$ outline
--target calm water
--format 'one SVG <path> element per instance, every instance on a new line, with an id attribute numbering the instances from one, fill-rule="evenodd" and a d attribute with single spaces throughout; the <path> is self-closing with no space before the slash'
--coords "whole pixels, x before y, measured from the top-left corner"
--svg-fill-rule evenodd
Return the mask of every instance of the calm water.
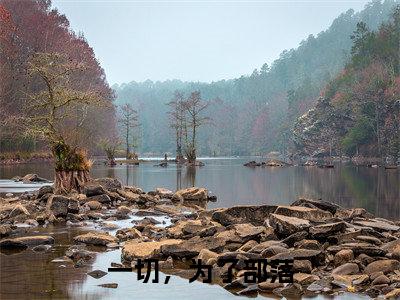
<path id="1" fill-rule="evenodd" d="M 178 168 L 172 164 L 166 168 L 154 167 L 154 163 L 149 162 L 143 163 L 138 166 L 121 165 L 111 168 L 101 165 L 94 165 L 92 172 L 92 177 L 118 177 L 125 185 L 136 185 L 147 191 L 160 187 L 164 187 L 174 190 L 191 186 L 199 186 L 206 187 L 218 197 L 218 202 L 210 203 L 210 207 L 225 207 L 242 204 L 289 204 L 301 196 L 316 198 L 334 202 L 346 207 L 362 207 L 378 216 L 393 219 L 400 219 L 400 171 L 361 167 L 357 167 L 350 164 L 337 164 L 334 169 L 322 169 L 314 167 L 260 168 L 247 168 L 242 164 L 254 158 L 232 158 L 230 159 L 202 159 L 207 165 L 196 169 Z M 40 176 L 51 179 L 54 173 L 50 164 L 36 164 L 9 166 L 0 166 L 0 179 L 9 179 L 14 176 L 30 173 L 36 173 Z M 6 191 L 0 187 L 0 192 Z"/>
<path id="2" fill-rule="evenodd" d="M 289 204 L 299 196 L 318 197 L 347 206 L 359 206 L 364 207 L 380 216 L 398 219 L 400 215 L 399 206 L 399 170 L 389 171 L 356 167 L 349 165 L 339 165 L 334 169 L 324 169 L 299 167 L 283 168 L 246 168 L 241 165 L 250 158 L 241 159 L 216 159 L 204 160 L 207 166 L 194 170 L 183 168 L 178 168 L 174 165 L 164 168 L 155 167 L 150 162 L 135 166 L 119 166 L 112 168 L 98 165 L 93 168 L 92 177 L 118 177 L 124 184 L 141 186 L 146 191 L 162 186 L 173 190 L 194 185 L 206 187 L 218 196 L 218 202 L 210 204 L 214 207 L 230 206 L 240 204 Z M 189 284 L 187 279 L 173 276 L 168 285 L 151 283 L 145 284 L 136 280 L 136 273 L 110 273 L 98 280 L 86 275 L 88 271 L 98 269 L 106 271 L 112 262 L 120 262 L 121 254 L 120 250 L 106 251 L 100 248 L 90 249 L 97 252 L 94 262 L 82 268 L 76 268 L 70 263 L 59 262 L 55 263 L 51 261 L 64 255 L 66 249 L 72 242 L 73 237 L 86 228 L 47 227 L 49 228 L 32 228 L 27 234 L 48 234 L 53 236 L 56 242 L 52 250 L 45 253 L 36 253 L 29 249 L 21 252 L 0 253 L 0 299 L 160 299 L 204 299 L 205 297 L 215 299 L 232 299 L 233 295 L 219 286 L 196 282 Z M 32 164 L 0 167 L 0 179 L 9 179 L 14 176 L 34 173 L 47 178 L 53 178 L 52 166 L 44 164 Z M 368 299 L 360 296 L 346 294 L 334 298 L 343 299 Z M 118 289 L 108 289 L 97 286 L 104 283 L 118 283 Z M 130 220 L 116 222 L 121 228 L 130 226 Z M 0 193 L 10 190 L 0 187 Z M 164 275 L 160 273 L 160 282 L 163 282 Z M 323 296 L 312 299 L 325 299 Z M 265 295 L 257 297 L 264 299 Z"/>

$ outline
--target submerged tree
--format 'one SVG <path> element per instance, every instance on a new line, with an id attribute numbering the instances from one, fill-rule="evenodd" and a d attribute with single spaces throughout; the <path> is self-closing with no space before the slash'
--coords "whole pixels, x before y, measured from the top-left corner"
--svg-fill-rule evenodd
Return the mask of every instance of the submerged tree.
<path id="1" fill-rule="evenodd" d="M 189 164 L 196 162 L 196 141 L 198 128 L 208 122 L 210 118 L 203 115 L 205 109 L 209 106 L 209 102 L 202 100 L 199 90 L 191 93 L 189 97 L 184 101 L 183 106 L 187 114 L 187 128 L 191 128 L 191 132 L 186 135 L 186 147 L 185 151 Z"/>
<path id="2" fill-rule="evenodd" d="M 66 125 L 70 123 L 75 123 L 75 130 L 79 129 L 87 115 L 85 112 L 89 106 L 99 106 L 108 104 L 99 92 L 90 88 L 79 86 L 79 77 L 86 68 L 85 64 L 71 59 L 59 53 L 36 53 L 28 63 L 28 73 L 34 85 L 34 92 L 27 94 L 27 100 L 25 106 L 24 123 L 29 135 L 44 138 L 49 145 L 55 160 L 55 168 L 56 172 L 54 186 L 56 193 L 67 193 L 73 190 L 80 191 L 83 184 L 89 180 L 89 172 L 92 163 L 87 157 L 86 150 L 78 147 L 73 143 L 75 139 Z M 36 82 L 41 82 L 40 86 Z"/>
<path id="3" fill-rule="evenodd" d="M 127 103 L 122 106 L 121 105 L 119 122 L 122 129 L 122 133 L 124 137 L 126 149 L 126 159 L 130 159 L 134 156 L 131 152 L 131 147 L 133 148 L 135 146 L 134 139 L 134 129 L 138 127 L 139 125 L 138 119 L 138 115 L 137 111 L 133 109 L 132 104 Z"/>
<path id="4" fill-rule="evenodd" d="M 118 137 L 113 137 L 111 138 L 105 138 L 100 141 L 99 145 L 106 154 L 108 162 L 107 162 L 109 166 L 115 166 L 116 164 L 115 159 L 115 155 L 117 150 L 121 143 Z"/>
<path id="5" fill-rule="evenodd" d="M 187 136 L 186 123 L 185 109 L 184 104 L 184 97 L 182 93 L 178 91 L 175 91 L 173 100 L 166 104 L 170 106 L 169 116 L 170 118 L 170 126 L 175 130 L 176 136 L 176 161 L 179 162 L 183 161 L 183 154 L 182 150 L 183 136 Z"/>

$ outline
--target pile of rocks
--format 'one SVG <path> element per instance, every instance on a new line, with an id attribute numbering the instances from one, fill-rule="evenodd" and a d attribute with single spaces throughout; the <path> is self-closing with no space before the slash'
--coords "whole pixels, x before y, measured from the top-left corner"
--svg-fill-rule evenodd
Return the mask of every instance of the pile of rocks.
<path id="1" fill-rule="evenodd" d="M 23 222 L 33 225 L 62 222 L 78 225 L 88 220 L 101 223 L 105 232 L 93 231 L 78 235 L 73 239 L 77 244 L 70 247 L 65 254 L 77 265 L 94 257 L 80 244 L 113 247 L 122 247 L 121 258 L 122 263 L 129 266 L 135 264 L 137 259 L 156 258 L 161 260 L 160 266 L 164 272 L 187 278 L 193 276 L 194 270 L 187 268 L 192 258 L 202 259 L 204 263 L 213 266 L 214 282 L 220 284 L 233 293 L 241 295 L 253 295 L 259 293 L 275 294 L 280 297 L 296 297 L 321 293 L 333 295 L 343 292 L 362 293 L 374 297 L 381 295 L 392 299 L 400 297 L 400 222 L 375 217 L 362 208 L 345 209 L 335 204 L 317 200 L 299 199 L 289 206 L 267 205 L 239 206 L 209 210 L 205 209 L 204 203 L 215 198 L 209 196 L 208 191 L 202 188 L 190 188 L 174 192 L 161 188 L 145 193 L 138 187 L 124 186 L 116 179 L 104 178 L 95 180 L 85 186 L 83 193 L 68 196 L 53 195 L 51 187 L 43 187 L 37 192 L 12 199 L 1 199 L 0 214 L 0 248 L 41 246 L 55 242 L 50 236 L 12 237 L 16 223 Z M 293 259 L 294 282 L 287 284 L 267 281 L 251 284 L 244 282 L 245 266 L 244 261 L 248 259 Z M 145 218 L 133 223 L 133 227 L 118 229 L 113 236 L 107 232 L 116 229 L 108 221 L 129 218 L 133 215 Z M 227 258 L 235 258 L 239 261 L 233 270 L 233 281 L 225 285 L 222 280 L 228 274 L 227 266 L 220 263 Z M 168 216 L 171 226 L 162 226 L 153 216 Z"/>

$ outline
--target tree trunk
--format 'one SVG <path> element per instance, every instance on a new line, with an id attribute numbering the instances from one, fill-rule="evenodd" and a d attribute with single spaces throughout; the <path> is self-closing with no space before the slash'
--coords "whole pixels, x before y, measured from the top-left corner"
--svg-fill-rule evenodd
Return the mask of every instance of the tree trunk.
<path id="1" fill-rule="evenodd" d="M 67 194 L 73 191 L 82 192 L 82 187 L 85 183 L 89 181 L 90 179 L 89 171 L 83 170 L 77 171 L 56 171 L 55 177 L 54 188 L 56 194 Z"/>

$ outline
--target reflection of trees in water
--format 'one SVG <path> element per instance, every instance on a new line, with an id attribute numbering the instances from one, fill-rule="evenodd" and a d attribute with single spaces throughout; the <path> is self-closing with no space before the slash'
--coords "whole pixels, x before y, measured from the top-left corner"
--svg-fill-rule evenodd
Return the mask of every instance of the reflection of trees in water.
<path id="1" fill-rule="evenodd" d="M 399 171 L 389 172 L 392 170 L 378 169 L 374 169 L 363 167 L 358 167 L 347 165 L 336 165 L 335 169 L 299 168 L 300 173 L 297 177 L 303 182 L 303 190 L 314 190 L 311 192 L 324 200 L 331 201 L 345 207 L 362 207 L 380 217 L 393 218 L 398 218 L 400 214 L 400 203 Z"/>
<path id="2" fill-rule="evenodd" d="M 193 187 L 195 186 L 196 174 L 196 167 L 192 166 L 187 166 L 189 167 L 186 167 L 185 177 L 184 178 L 185 182 L 185 186 L 188 187 Z"/>

